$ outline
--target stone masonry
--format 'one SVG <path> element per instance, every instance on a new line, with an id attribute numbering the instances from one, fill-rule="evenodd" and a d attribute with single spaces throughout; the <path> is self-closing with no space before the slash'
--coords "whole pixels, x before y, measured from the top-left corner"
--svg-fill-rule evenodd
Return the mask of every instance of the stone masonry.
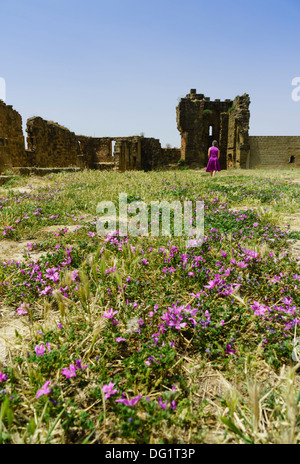
<path id="1" fill-rule="evenodd" d="M 8 145 L 8 139 L 6 138 L 0 138 L 0 162 L 1 170 L 0 172 L 3 172 L 12 168 L 12 161 L 11 156 Z"/>
<path id="2" fill-rule="evenodd" d="M 300 136 L 249 136 L 249 127 L 250 113 L 249 109 L 250 99 L 248 95 L 237 96 L 234 100 L 227 100 L 223 102 L 219 100 L 211 101 L 202 94 L 197 94 L 194 88 L 179 103 L 176 110 L 177 126 L 181 134 L 181 156 L 191 168 L 205 168 L 208 161 L 208 149 L 215 138 L 219 143 L 221 169 L 242 168 L 274 168 L 300 166 Z"/>
<path id="3" fill-rule="evenodd" d="M 254 168 L 259 167 L 263 168 L 274 167 L 300 167 L 300 136 L 250 136 L 250 156 L 247 168 Z"/>
<path id="4" fill-rule="evenodd" d="M 79 144 L 81 163 L 85 167 L 91 169 L 95 169 L 100 168 L 106 164 L 110 164 L 114 165 L 114 160 L 112 150 L 112 138 L 101 138 L 82 136 L 76 136 L 77 140 Z"/>
<path id="5" fill-rule="evenodd" d="M 80 157 L 80 149 L 78 141 L 75 134 L 57 123 L 45 120 L 40 117 L 34 117 L 27 120 L 27 140 L 28 152 L 31 152 L 32 156 L 32 162 L 34 166 L 43 167 L 80 167 L 81 162 Z"/>
<path id="6" fill-rule="evenodd" d="M 236 97 L 234 101 L 229 99 L 224 101 L 216 100 L 212 101 L 203 94 L 197 94 L 195 89 L 192 89 L 186 97 L 181 99 L 177 108 L 177 127 L 181 134 L 181 158 L 185 160 L 186 164 L 193 168 L 202 168 L 206 166 L 208 161 L 208 150 L 214 139 L 218 140 L 220 151 L 223 155 L 220 159 L 221 168 L 224 169 L 228 167 L 246 167 L 246 162 L 249 150 L 250 149 L 248 135 L 250 114 L 249 109 L 250 100 L 247 94 Z"/>
<path id="7" fill-rule="evenodd" d="M 23 165 L 27 163 L 26 154 L 24 148 L 24 137 L 22 129 L 22 120 L 21 115 L 10 106 L 5 104 L 1 99 L 0 102 L 0 170 L 3 171 L 19 164 Z"/>
<path id="8" fill-rule="evenodd" d="M 0 106 L 0 173 L 13 168 L 23 169 L 38 168 L 59 168 L 118 169 L 122 171 L 131 170 L 150 170 L 159 168 L 164 166 L 161 144 L 159 140 L 140 136 L 118 137 L 90 137 L 78 135 L 55 122 L 45 120 L 40 117 L 32 117 L 27 120 L 27 150 L 25 146 L 22 125 L 22 119 L 19 113 L 1 101 Z"/>
<path id="9" fill-rule="evenodd" d="M 181 157 L 181 150 L 178 148 L 162 148 L 162 161 L 164 165 L 172 165 L 176 164 L 180 161 Z"/>
<path id="10" fill-rule="evenodd" d="M 250 113 L 249 109 L 250 101 L 249 95 L 245 94 L 242 96 L 237 96 L 233 102 L 233 104 L 226 116 L 228 119 L 227 142 L 226 163 L 226 168 L 246 168 L 248 159 L 250 154 L 249 127 Z"/>
<path id="11" fill-rule="evenodd" d="M 100 169 L 115 168 L 121 171 L 134 170 L 143 170 L 148 171 L 160 167 L 162 160 L 161 154 L 162 150 L 159 140 L 151 138 L 147 138 L 142 136 L 114 137 L 98 138 L 81 136 L 77 136 L 80 146 L 81 155 L 85 163 L 85 167 L 93 169 Z M 112 143 L 115 142 L 114 149 Z"/>
<path id="12" fill-rule="evenodd" d="M 24 170 L 53 168 L 54 169 L 114 169 L 122 171 L 133 170 L 142 170 L 147 171 L 164 168 L 178 164 L 181 158 L 189 168 L 205 168 L 208 161 L 208 149 L 215 138 L 218 142 L 221 154 L 220 163 L 222 169 L 238 168 L 275 167 L 287 167 L 300 166 L 300 136 L 249 136 L 250 99 L 247 94 L 223 101 L 210 99 L 192 89 L 188 95 L 180 101 L 176 109 L 177 126 L 181 134 L 181 148 L 162 148 L 158 139 L 139 136 L 117 137 L 89 137 L 75 133 L 53 121 L 47 121 L 40 117 L 34 117 L 27 120 L 27 150 L 25 146 L 21 115 L 9 105 L 0 100 L 0 173 L 14 169 Z"/>

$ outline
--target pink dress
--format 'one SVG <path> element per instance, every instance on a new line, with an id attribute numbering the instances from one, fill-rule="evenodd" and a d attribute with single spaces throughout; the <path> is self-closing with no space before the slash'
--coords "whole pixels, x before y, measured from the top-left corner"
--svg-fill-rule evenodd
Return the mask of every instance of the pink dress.
<path id="1" fill-rule="evenodd" d="M 218 148 L 213 146 L 210 150 L 210 155 L 206 170 L 206 172 L 215 171 L 221 171 L 221 170 L 218 158 Z"/>

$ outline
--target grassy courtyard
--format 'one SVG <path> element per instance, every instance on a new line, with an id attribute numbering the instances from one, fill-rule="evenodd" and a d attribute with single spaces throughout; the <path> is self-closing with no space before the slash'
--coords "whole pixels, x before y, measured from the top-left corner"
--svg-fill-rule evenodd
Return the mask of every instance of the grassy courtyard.
<path id="1" fill-rule="evenodd" d="M 0 443 L 114 443 L 157 444 L 236 443 L 300 443 L 300 363 L 300 332 L 298 326 L 300 322 L 300 169 L 235 171 L 221 172 L 214 180 L 203 171 L 131 172 L 126 173 L 91 171 L 51 174 L 44 178 L 17 176 L 0 188 Z M 128 204 L 138 199 L 149 205 L 152 201 L 204 201 L 205 238 L 201 247 L 187 248 L 183 236 L 99 236 L 96 231 L 98 202 L 110 200 L 118 208 L 121 193 L 126 193 Z"/>

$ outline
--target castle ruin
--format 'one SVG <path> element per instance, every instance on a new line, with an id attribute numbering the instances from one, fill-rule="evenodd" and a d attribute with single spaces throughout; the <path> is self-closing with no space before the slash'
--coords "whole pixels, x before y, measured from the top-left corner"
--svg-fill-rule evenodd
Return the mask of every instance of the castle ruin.
<path id="1" fill-rule="evenodd" d="M 22 116 L 10 106 L 0 100 L 0 174 L 6 171 L 21 169 L 23 173 L 25 168 L 50 168 L 107 169 L 116 169 L 121 171 L 134 170 L 141 170 L 148 171 L 164 167 L 164 158 L 170 163 L 177 163 L 180 158 L 180 149 L 166 149 L 162 148 L 159 140 L 140 136 L 116 137 L 91 137 L 79 135 L 53 121 L 47 121 L 40 117 L 33 117 L 28 119 L 26 128 L 27 138 L 27 149 L 25 149 L 25 142 L 22 127 Z"/>
<path id="2" fill-rule="evenodd" d="M 249 136 L 250 104 L 249 94 L 238 96 L 233 100 L 213 101 L 192 89 L 186 97 L 181 99 L 176 109 L 177 127 L 181 135 L 181 148 L 162 148 L 158 139 L 141 136 L 115 137 L 91 137 L 79 135 L 53 121 L 47 121 L 40 117 L 32 117 L 27 120 L 27 150 L 25 146 L 21 116 L 11 105 L 7 105 L 0 100 L 0 173 L 11 170 L 39 168 L 115 169 L 120 171 L 135 170 L 148 171 L 173 167 L 181 160 L 190 168 L 205 168 L 208 161 L 208 150 L 214 139 L 218 140 L 221 154 L 220 161 L 222 169 L 240 168 L 245 169 L 260 167 L 277 167 L 300 166 L 300 136 Z"/>
<path id="3" fill-rule="evenodd" d="M 219 100 L 210 101 L 210 98 L 205 98 L 203 94 L 197 94 L 195 89 L 192 89 L 186 97 L 182 98 L 177 108 L 177 127 L 181 134 L 181 149 L 182 157 L 191 168 L 202 168 L 206 166 L 208 161 L 208 150 L 215 138 L 218 142 L 222 157 L 220 158 L 221 168 L 226 169 L 232 167 L 246 168 L 247 160 L 250 149 L 248 132 L 250 115 L 249 107 L 250 101 L 249 96 L 246 94 L 240 97 L 236 97 L 234 101 L 230 100 L 221 101 Z"/>
<path id="4" fill-rule="evenodd" d="M 190 168 L 204 168 L 208 161 L 208 150 L 214 139 L 218 140 L 221 155 L 220 160 L 221 169 L 239 168 L 243 169 L 262 168 L 276 168 L 294 166 L 300 166 L 300 136 L 249 136 L 249 129 L 250 113 L 249 109 L 250 101 L 249 95 L 238 96 L 233 100 L 228 99 L 224 101 L 216 100 L 212 101 L 202 94 L 197 94 L 194 88 L 185 97 L 181 99 L 176 109 L 177 126 L 181 136 L 181 156 Z"/>

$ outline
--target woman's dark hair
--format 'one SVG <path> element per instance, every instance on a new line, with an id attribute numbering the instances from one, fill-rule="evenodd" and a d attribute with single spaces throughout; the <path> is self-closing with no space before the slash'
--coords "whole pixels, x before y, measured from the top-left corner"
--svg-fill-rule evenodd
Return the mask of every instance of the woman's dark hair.
<path id="1" fill-rule="evenodd" d="M 213 146 L 216 147 L 218 146 L 218 143 L 215 139 L 212 143 Z"/>

